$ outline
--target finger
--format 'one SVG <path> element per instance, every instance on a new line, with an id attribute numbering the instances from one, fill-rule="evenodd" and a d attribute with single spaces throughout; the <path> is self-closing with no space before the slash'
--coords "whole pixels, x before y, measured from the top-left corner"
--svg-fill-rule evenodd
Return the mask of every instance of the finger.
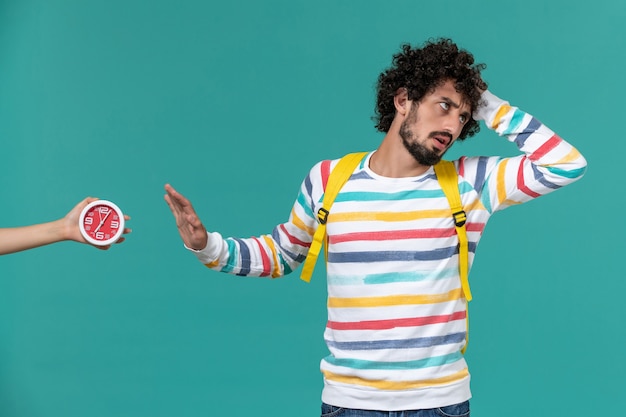
<path id="1" fill-rule="evenodd" d="M 177 221 L 185 219 L 186 221 L 186 217 L 190 214 L 196 214 L 193 208 L 189 202 L 181 196 L 184 201 L 176 200 L 174 196 L 170 195 L 166 195 L 166 201 L 168 204 Z"/>
<path id="2" fill-rule="evenodd" d="M 180 205 L 183 208 L 188 206 L 191 207 L 191 205 L 190 201 L 168 184 L 167 183 L 166 188 L 167 193 L 172 201 L 173 202 Z"/>
<path id="3" fill-rule="evenodd" d="M 181 211 L 179 206 L 172 201 L 171 197 L 167 194 L 164 197 L 164 198 L 174 216 L 178 219 L 180 216 Z"/>
<path id="4" fill-rule="evenodd" d="M 89 196 L 85 198 L 77 205 L 84 206 L 85 206 L 90 203 L 98 200 L 98 198 Z"/>
<path id="5" fill-rule="evenodd" d="M 175 197 L 178 197 L 183 196 L 175 190 L 170 184 L 166 184 L 165 187 L 166 194 L 173 200 L 178 199 Z"/>
<path id="6" fill-rule="evenodd" d="M 80 210 L 81 211 L 89 204 L 93 202 L 98 200 L 98 198 L 94 197 L 86 197 L 86 198 L 81 201 L 81 202 L 77 204 L 76 208 Z"/>
<path id="7" fill-rule="evenodd" d="M 190 214 L 186 216 L 187 223 L 189 223 L 192 228 L 195 229 L 202 228 L 202 223 L 197 215 L 194 213 L 195 214 Z"/>
<path id="8" fill-rule="evenodd" d="M 171 197 L 169 194 L 165 194 L 164 197 L 165 200 L 172 211 L 174 211 L 174 202 L 173 202 Z"/>
<path id="9" fill-rule="evenodd" d="M 167 183 L 165 187 L 166 193 L 164 197 L 170 207 L 174 205 L 178 205 L 179 203 L 177 198 L 175 197 L 183 197 L 175 189 L 168 184 Z"/>

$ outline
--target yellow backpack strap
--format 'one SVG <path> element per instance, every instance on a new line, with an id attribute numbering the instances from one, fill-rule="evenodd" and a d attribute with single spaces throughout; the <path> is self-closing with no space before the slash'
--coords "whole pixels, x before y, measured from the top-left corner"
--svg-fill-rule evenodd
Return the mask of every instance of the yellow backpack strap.
<path id="1" fill-rule="evenodd" d="M 462 206 L 458 185 L 458 175 L 453 162 L 442 160 L 433 167 L 439 182 L 448 200 L 452 213 L 455 226 L 459 241 L 459 268 L 462 290 L 467 302 L 471 301 L 472 297 L 469 286 L 468 275 L 469 252 L 468 245 L 468 240 L 465 226 L 466 220 L 466 214 Z M 469 342 L 469 311 L 466 307 L 466 324 L 467 328 L 465 345 L 460 352 L 465 353 Z"/>
<path id="2" fill-rule="evenodd" d="M 326 236 L 326 225 L 331 207 L 340 190 L 348 180 L 367 152 L 359 152 L 346 155 L 340 159 L 329 175 L 324 194 L 322 205 L 317 214 L 319 224 L 315 233 L 302 269 L 301 275 L 301 279 L 307 282 L 310 282 L 318 256 Z"/>
<path id="3" fill-rule="evenodd" d="M 449 161 L 442 160 L 433 167 L 439 182 L 448 200 L 452 213 L 459 242 L 459 265 L 461 281 L 463 293 L 467 301 L 471 301 L 472 298 L 469 286 L 468 275 L 468 240 L 465 226 L 466 220 L 466 214 L 462 206 L 458 185 L 458 176 L 454 164 Z"/>

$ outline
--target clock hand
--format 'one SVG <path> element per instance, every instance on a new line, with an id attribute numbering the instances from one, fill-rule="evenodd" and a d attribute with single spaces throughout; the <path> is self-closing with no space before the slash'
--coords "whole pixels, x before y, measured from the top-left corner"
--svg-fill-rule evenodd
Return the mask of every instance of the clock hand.
<path id="1" fill-rule="evenodd" d="M 104 223 L 110 214 L 111 214 L 112 210 L 109 210 L 105 217 L 100 222 L 98 226 L 95 230 L 94 233 L 98 232 L 98 231 L 100 228 Z"/>

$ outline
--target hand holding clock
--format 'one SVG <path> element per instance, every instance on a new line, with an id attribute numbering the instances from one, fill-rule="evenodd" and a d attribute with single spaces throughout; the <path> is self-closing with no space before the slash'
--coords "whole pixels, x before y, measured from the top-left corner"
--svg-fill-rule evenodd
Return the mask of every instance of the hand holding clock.
<path id="1" fill-rule="evenodd" d="M 89 197 L 78 203 L 69 213 L 62 218 L 51 222 L 19 227 L 5 228 L 0 228 L 0 255 L 22 251 L 57 242 L 69 240 L 84 243 L 89 243 L 81 233 L 79 225 L 79 219 L 81 213 L 89 204 L 99 200 L 95 198 Z M 123 227 L 121 235 L 131 233 L 131 229 Z M 120 236 L 114 243 L 120 243 L 124 241 L 124 237 Z M 102 246 L 95 246 L 99 249 L 108 249 L 110 244 Z M 124 220 L 129 220 L 130 217 L 123 215 Z"/>
<path id="2" fill-rule="evenodd" d="M 87 197 L 77 205 L 61 219 L 45 223 L 27 226 L 10 228 L 0 228 L 0 255 L 26 250 L 53 243 L 68 240 L 90 244 L 101 250 L 105 250 L 115 243 L 122 243 L 125 239 L 124 235 L 130 233 L 131 229 L 126 227 L 126 221 L 130 220 L 129 216 L 125 214 L 112 202 L 91 197 Z M 186 246 L 192 249 L 199 250 L 206 248 L 208 239 L 206 230 L 196 213 L 189 200 L 175 190 L 171 185 L 167 184 L 165 188 L 166 192 L 165 199 L 175 217 L 179 232 Z"/>

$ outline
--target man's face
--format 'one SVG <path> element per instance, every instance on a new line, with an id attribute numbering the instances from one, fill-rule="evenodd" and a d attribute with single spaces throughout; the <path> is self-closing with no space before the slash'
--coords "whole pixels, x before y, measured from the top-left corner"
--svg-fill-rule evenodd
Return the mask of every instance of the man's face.
<path id="1" fill-rule="evenodd" d="M 399 133 L 406 148 L 419 164 L 430 166 L 436 164 L 459 136 L 466 123 L 470 120 L 471 114 L 470 106 L 465 102 L 462 95 L 455 90 L 454 81 L 448 80 L 429 94 L 425 95 L 419 103 L 412 102 L 409 113 L 401 125 Z"/>

